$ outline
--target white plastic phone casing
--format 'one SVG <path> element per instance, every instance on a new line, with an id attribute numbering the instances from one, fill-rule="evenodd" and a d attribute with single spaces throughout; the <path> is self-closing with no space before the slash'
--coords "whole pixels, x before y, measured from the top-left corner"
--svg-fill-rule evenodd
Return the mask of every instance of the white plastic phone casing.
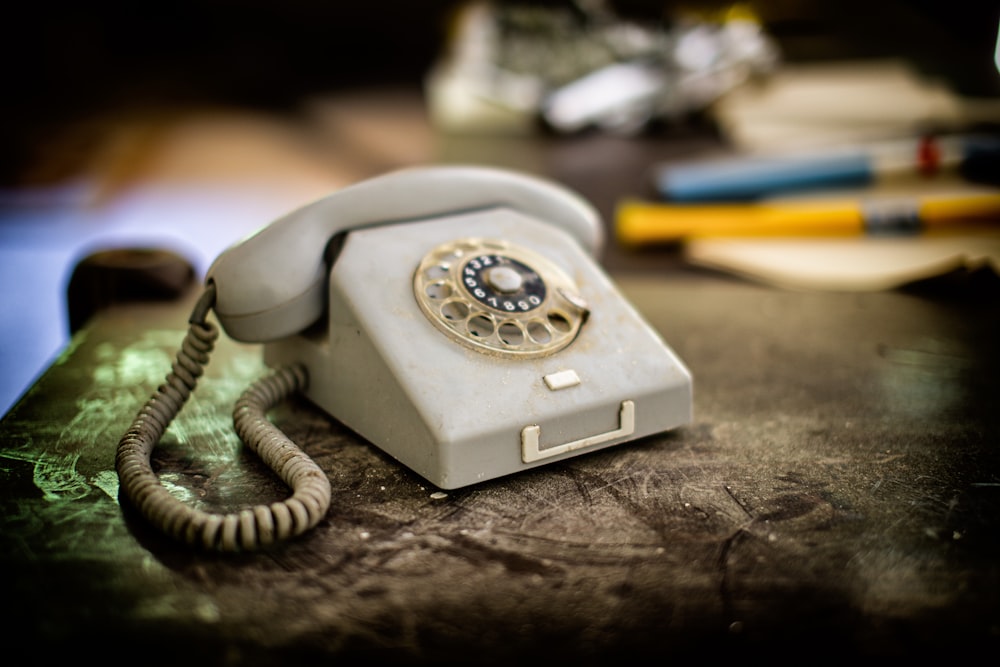
<path id="1" fill-rule="evenodd" d="M 496 208 L 349 231 L 329 275 L 328 309 L 322 321 L 306 331 L 265 345 L 265 361 L 270 365 L 302 363 L 309 369 L 308 398 L 335 418 L 439 488 L 454 489 L 666 431 L 692 421 L 692 377 L 685 365 L 620 293 L 580 243 L 568 231 L 509 208 Z M 543 255 L 571 277 L 591 311 L 576 340 L 563 349 L 538 358 L 516 358 L 475 350 L 450 339 L 423 314 L 413 294 L 413 275 L 425 254 L 443 243 L 471 237 L 502 239 Z"/>

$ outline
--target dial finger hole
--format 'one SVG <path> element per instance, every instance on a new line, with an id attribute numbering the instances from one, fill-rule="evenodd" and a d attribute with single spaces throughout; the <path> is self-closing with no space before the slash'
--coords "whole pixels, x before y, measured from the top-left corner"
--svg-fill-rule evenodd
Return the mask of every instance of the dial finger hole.
<path id="1" fill-rule="evenodd" d="M 506 322 L 501 324 L 498 330 L 498 337 L 506 344 L 512 346 L 521 346 L 524 342 L 524 333 L 518 325 L 512 322 Z"/>
<path id="2" fill-rule="evenodd" d="M 552 338 L 551 331 L 547 328 L 543 322 L 535 320 L 528 323 L 527 328 L 527 333 L 531 340 L 537 343 L 542 344 L 548 343 Z"/>
<path id="3" fill-rule="evenodd" d="M 561 333 L 568 333 L 572 328 L 570 321 L 562 313 L 556 312 L 550 312 L 548 315 L 548 321 L 553 329 Z"/>
<path id="4" fill-rule="evenodd" d="M 448 274 L 450 267 L 445 263 L 440 263 L 429 266 L 425 271 L 424 274 L 428 280 L 436 281 L 444 279 Z"/>
<path id="5" fill-rule="evenodd" d="M 469 319 L 467 325 L 469 333 L 474 336 L 481 338 L 486 338 L 493 334 L 495 329 L 493 321 L 488 317 L 484 315 L 477 315 Z"/>
<path id="6" fill-rule="evenodd" d="M 463 301 L 454 300 L 443 304 L 440 311 L 443 318 L 450 321 L 459 321 L 464 319 L 469 313 L 469 306 Z"/>
<path id="7" fill-rule="evenodd" d="M 446 282 L 434 282 L 427 285 L 425 289 L 425 292 L 428 297 L 435 300 L 447 299 L 452 293 L 452 289 Z"/>

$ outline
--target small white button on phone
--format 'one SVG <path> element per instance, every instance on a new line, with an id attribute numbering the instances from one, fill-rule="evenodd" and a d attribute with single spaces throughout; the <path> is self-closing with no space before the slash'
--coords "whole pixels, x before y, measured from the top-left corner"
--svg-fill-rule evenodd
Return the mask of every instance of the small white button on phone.
<path id="1" fill-rule="evenodd" d="M 546 375 L 542 378 L 550 390 L 554 391 L 574 386 L 580 384 L 581 380 L 574 370 L 570 369 Z"/>

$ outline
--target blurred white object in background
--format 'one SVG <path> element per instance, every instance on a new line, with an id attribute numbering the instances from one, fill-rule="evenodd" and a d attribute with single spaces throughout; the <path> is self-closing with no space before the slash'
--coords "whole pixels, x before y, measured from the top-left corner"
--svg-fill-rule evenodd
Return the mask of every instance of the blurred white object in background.
<path id="1" fill-rule="evenodd" d="M 747 8 L 739 4 L 711 19 L 686 17 L 651 26 L 620 18 L 601 2 L 581 4 L 581 13 L 571 13 L 565 8 L 541 8 L 511 3 L 472 2 L 464 7 L 443 55 L 427 77 L 426 88 L 431 121 L 441 130 L 471 132 L 531 132 L 540 120 L 559 133 L 572 133 L 591 128 L 618 134 L 635 135 L 657 120 L 671 120 L 705 109 L 720 96 L 751 79 L 771 72 L 780 60 L 777 47 Z"/>

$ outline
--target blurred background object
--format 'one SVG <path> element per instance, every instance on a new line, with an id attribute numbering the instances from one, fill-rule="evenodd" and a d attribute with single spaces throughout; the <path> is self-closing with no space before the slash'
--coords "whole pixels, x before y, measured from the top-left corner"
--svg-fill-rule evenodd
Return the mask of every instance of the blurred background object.
<path id="1" fill-rule="evenodd" d="M 772 71 L 778 60 L 778 50 L 748 5 L 735 5 L 701 16 L 689 11 L 642 21 L 619 15 L 610 3 L 599 0 L 539 7 L 531 3 L 503 3 L 475 2 L 465 6 L 442 58 L 429 77 L 427 97 L 432 119 L 440 129 L 462 131 L 531 130 L 539 120 L 556 132 L 571 133 L 593 128 L 621 134 L 637 134 L 659 121 L 670 121 L 703 111 L 726 92 L 755 77 Z"/>
<path id="2" fill-rule="evenodd" d="M 371 86 L 399 85 L 420 89 L 445 67 L 494 59 L 496 68 L 509 63 L 512 74 L 495 83 L 511 104 L 529 105 L 540 96 L 539 85 L 565 85 L 614 62 L 674 59 L 679 64 L 739 62 L 766 70 L 777 53 L 786 66 L 882 61 L 901 62 L 914 77 L 945 88 L 964 99 L 1000 97 L 1000 81 L 994 64 L 999 10 L 988 3 L 948 3 L 937 0 L 896 0 L 874 3 L 857 0 L 776 0 L 738 4 L 709 0 L 678 2 L 650 0 L 496 0 L 492 2 L 375 0 L 367 3 L 331 3 L 314 0 L 181 2 L 138 5 L 104 1 L 83 6 L 19 3 L 19 20 L 10 24 L 2 46 L 6 70 L 0 182 L 10 184 L 55 179 L 77 170 L 104 138 L 105 125 L 127 116 L 205 106 L 246 109 L 296 116 L 303 99 Z M 642 84 L 642 70 L 631 77 Z"/>
<path id="3" fill-rule="evenodd" d="M 429 162 L 475 162 L 525 170 L 557 179 L 593 200 L 612 230 L 616 208 L 627 197 L 661 198 L 653 176 L 666 167 L 775 148 L 903 136 L 930 130 L 997 132 L 1000 76 L 995 65 L 1000 7 L 928 0 L 774 0 L 763 2 L 616 0 L 375 0 L 369 2 L 181 0 L 149 6 L 107 1 L 80 5 L 20 4 L 0 47 L 6 67 L 0 153 L 0 375 L 6 377 L 0 407 L 4 411 L 68 341 L 67 289 L 77 265 L 97 253 L 117 250 L 171 252 L 191 266 L 198 279 L 223 247 L 297 205 L 351 182 L 394 168 Z M 686 246 L 635 248 L 612 242 L 602 259 L 611 272 L 682 272 L 697 264 L 733 271 L 732 246 L 710 240 Z M 780 253 L 761 253 L 771 269 Z"/>

